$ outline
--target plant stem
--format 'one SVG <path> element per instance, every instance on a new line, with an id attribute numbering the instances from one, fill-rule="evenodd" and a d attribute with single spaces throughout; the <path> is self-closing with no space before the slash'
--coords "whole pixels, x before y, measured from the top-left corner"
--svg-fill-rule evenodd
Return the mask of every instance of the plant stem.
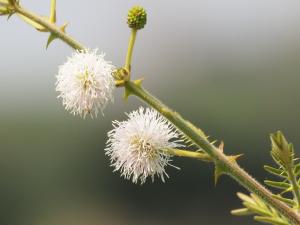
<path id="1" fill-rule="evenodd" d="M 187 121 L 181 117 L 181 115 L 174 111 L 169 108 L 139 85 L 131 81 L 127 81 L 125 84 L 125 88 L 132 94 L 138 97 L 161 113 L 165 117 L 172 123 L 188 137 L 197 145 L 207 153 L 214 161 L 225 173 L 229 175 L 243 186 L 249 191 L 261 197 L 264 201 L 277 210 L 289 220 L 292 224 L 299 225 L 300 223 L 300 215 L 284 203 L 278 200 L 273 197 L 271 192 L 269 191 L 246 172 L 235 162 L 234 162 L 224 155 L 218 148 L 213 145 L 205 138 L 199 134 L 196 128 Z"/>
<path id="2" fill-rule="evenodd" d="M 131 62 L 132 56 L 134 45 L 136 39 L 137 31 L 136 29 L 131 29 L 131 35 L 129 40 L 127 53 L 126 58 L 125 64 L 125 68 L 129 73 L 131 70 Z"/>
<path id="3" fill-rule="evenodd" d="M 178 149 L 170 148 L 166 149 L 164 149 L 164 151 L 171 155 L 177 156 L 180 157 L 192 158 L 208 162 L 212 162 L 213 161 L 211 157 L 208 154 L 200 152 L 190 151 Z"/>
<path id="4" fill-rule="evenodd" d="M 287 170 L 288 175 L 289 179 L 290 182 L 293 188 L 294 199 L 295 197 L 297 204 L 297 209 L 299 209 L 300 207 L 300 192 L 299 185 L 296 178 L 295 174 L 293 172 L 291 167 L 290 166 Z"/>
<path id="5" fill-rule="evenodd" d="M 50 21 L 53 23 L 57 22 L 56 21 L 56 0 L 51 0 L 50 13 Z"/>
<path id="6" fill-rule="evenodd" d="M 85 47 L 80 43 L 67 34 L 61 30 L 61 28 L 53 23 L 50 22 L 46 19 L 24 8 L 18 4 L 15 4 L 14 7 L 14 11 L 30 19 L 46 28 L 47 30 L 57 36 L 57 38 L 61 39 L 63 41 L 67 44 L 74 49 L 81 50 L 85 49 Z"/>

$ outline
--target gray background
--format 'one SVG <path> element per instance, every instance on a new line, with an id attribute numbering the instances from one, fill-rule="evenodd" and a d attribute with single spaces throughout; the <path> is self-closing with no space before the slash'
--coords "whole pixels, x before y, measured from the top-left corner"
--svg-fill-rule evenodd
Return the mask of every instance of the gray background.
<path id="1" fill-rule="evenodd" d="M 70 22 L 67 32 L 90 48 L 96 47 L 107 53 L 107 58 L 119 67 L 123 64 L 130 32 L 125 23 L 127 9 L 136 4 L 144 6 L 148 13 L 148 25 L 138 35 L 133 61 L 134 78 L 145 77 L 145 86 L 164 101 L 203 129 L 213 138 L 225 141 L 225 150 L 228 154 L 246 153 L 240 164 L 261 180 L 269 176 L 262 169 L 263 163 L 271 163 L 268 153 L 270 148 L 269 133 L 281 129 L 297 148 L 300 144 L 299 124 L 298 120 L 300 108 L 299 100 L 300 48 L 300 1 L 261 0 L 143 1 L 112 0 L 102 1 L 57 1 L 58 23 Z M 212 166 L 188 159 L 175 159 L 175 164 L 181 167 L 181 172 L 168 167 L 171 178 L 164 184 L 159 181 L 139 186 L 119 178 L 119 173 L 112 173 L 108 159 L 104 154 L 106 132 L 110 130 L 112 120 L 125 118 L 124 114 L 143 104 L 131 97 L 127 104 L 121 100 L 122 90 L 116 90 L 115 103 L 106 109 L 104 118 L 100 116 L 96 120 L 75 118 L 64 110 L 55 91 L 55 75 L 59 66 L 71 53 L 71 49 L 58 40 L 45 50 L 47 35 L 36 31 L 14 15 L 8 22 L 5 17 L 0 18 L 0 181 L 0 223 L 8 225 L 63 225 L 134 224 L 140 225 L 157 224 L 213 225 L 240 224 L 255 224 L 251 219 L 232 217 L 228 210 L 241 206 L 234 193 L 244 190 L 229 178 L 223 177 L 214 188 Z M 22 0 L 23 5 L 43 15 L 48 15 L 50 1 Z"/>

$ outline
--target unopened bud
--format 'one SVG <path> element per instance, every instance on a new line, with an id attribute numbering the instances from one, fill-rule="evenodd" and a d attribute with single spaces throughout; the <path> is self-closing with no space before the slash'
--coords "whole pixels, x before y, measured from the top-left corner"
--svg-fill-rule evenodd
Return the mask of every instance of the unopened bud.
<path id="1" fill-rule="evenodd" d="M 147 14 L 144 8 L 143 8 L 139 6 L 134 6 L 129 10 L 127 18 L 127 23 L 130 28 L 138 30 L 144 28 L 145 25 L 147 21 Z"/>

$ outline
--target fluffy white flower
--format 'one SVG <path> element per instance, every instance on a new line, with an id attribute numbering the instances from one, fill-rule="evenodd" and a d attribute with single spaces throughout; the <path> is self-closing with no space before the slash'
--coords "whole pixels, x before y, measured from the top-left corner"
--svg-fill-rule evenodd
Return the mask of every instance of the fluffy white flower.
<path id="1" fill-rule="evenodd" d="M 60 97 L 65 108 L 75 115 L 80 115 L 84 118 L 88 113 L 92 117 L 97 115 L 100 109 L 101 113 L 108 103 L 113 100 L 114 80 L 112 74 L 115 67 L 109 62 L 104 59 L 105 53 L 98 54 L 97 49 L 93 50 L 86 49 L 84 50 L 74 52 L 72 56 L 68 58 L 67 62 L 59 67 L 59 71 L 57 76 L 56 89 L 59 93 L 58 99 Z"/>
<path id="2" fill-rule="evenodd" d="M 158 112 L 152 109 L 140 107 L 139 109 L 128 114 L 128 120 L 123 122 L 115 121 L 113 123 L 114 129 L 108 133 L 109 140 L 107 142 L 106 154 L 110 157 L 112 166 L 115 167 L 115 171 L 120 171 L 121 175 L 127 179 L 132 179 L 133 183 L 137 183 L 140 178 L 141 185 L 145 182 L 147 177 L 150 176 L 153 182 L 155 175 L 161 178 L 164 183 L 164 176 L 169 177 L 165 171 L 165 166 L 170 165 L 171 156 L 162 150 L 168 148 L 174 148 L 182 145 L 178 143 L 179 133 L 173 125 L 164 118 L 158 114 Z"/>

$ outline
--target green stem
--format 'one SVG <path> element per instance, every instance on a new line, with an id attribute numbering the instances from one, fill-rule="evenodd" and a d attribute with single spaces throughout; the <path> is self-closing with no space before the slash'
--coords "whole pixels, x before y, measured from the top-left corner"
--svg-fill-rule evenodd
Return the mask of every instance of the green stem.
<path id="1" fill-rule="evenodd" d="M 50 21 L 53 23 L 57 22 L 56 21 L 56 0 L 51 0 L 50 13 Z"/>
<path id="2" fill-rule="evenodd" d="M 293 188 L 294 199 L 295 197 L 297 204 L 297 209 L 299 209 L 300 207 L 300 192 L 299 185 L 297 181 L 296 177 L 292 170 L 292 168 L 288 168 L 290 169 L 287 169 L 287 173 L 288 173 L 289 180 Z"/>
<path id="3" fill-rule="evenodd" d="M 24 8 L 17 4 L 14 5 L 14 10 L 15 12 L 20 14 L 43 26 L 44 27 L 50 32 L 57 36 L 57 38 L 61 39 L 63 41 L 67 44 L 74 49 L 81 50 L 85 49 L 85 47 L 83 45 L 61 30 L 61 28 L 42 17 Z"/>
<path id="4" fill-rule="evenodd" d="M 177 156 L 180 157 L 192 158 L 208 162 L 212 162 L 213 161 L 211 157 L 208 154 L 200 152 L 190 151 L 178 149 L 170 148 L 166 149 L 164 149 L 164 151 L 171 155 Z"/>
<path id="5" fill-rule="evenodd" d="M 136 28 L 131 30 L 131 35 L 129 41 L 127 53 L 126 58 L 125 64 L 125 68 L 129 73 L 131 70 L 131 62 L 133 50 L 136 38 L 137 32 Z"/>
<path id="6" fill-rule="evenodd" d="M 243 186 L 249 191 L 257 195 L 283 215 L 293 224 L 298 225 L 300 224 L 300 215 L 284 203 L 278 200 L 273 197 L 271 192 L 269 191 L 246 172 L 235 162 L 231 160 L 227 157 L 216 147 L 212 144 L 204 137 L 200 135 L 198 130 L 190 123 L 181 117 L 181 115 L 174 111 L 169 108 L 139 85 L 131 81 L 125 82 L 125 87 L 128 92 L 138 97 L 161 113 L 165 117 L 172 123 L 196 144 L 208 154 L 214 161 L 225 173 L 229 175 Z"/>

